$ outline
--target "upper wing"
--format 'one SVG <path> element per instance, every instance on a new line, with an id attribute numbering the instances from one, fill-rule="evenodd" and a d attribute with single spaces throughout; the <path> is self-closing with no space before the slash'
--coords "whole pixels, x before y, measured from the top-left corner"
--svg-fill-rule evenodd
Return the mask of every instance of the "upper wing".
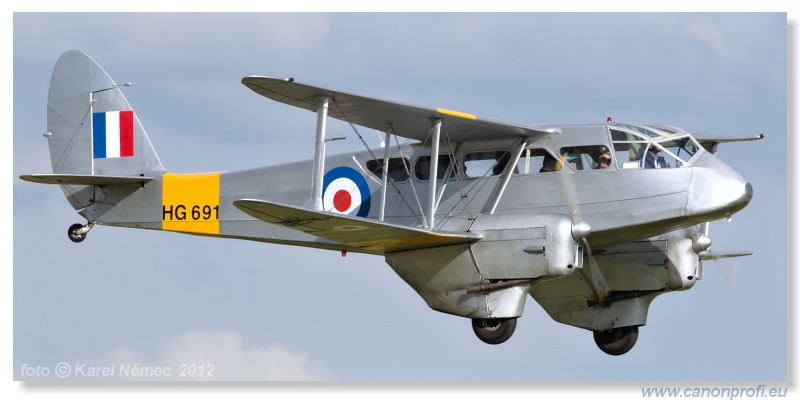
<path id="1" fill-rule="evenodd" d="M 427 108 L 414 106 L 367 97 L 299 83 L 291 79 L 284 79 L 260 76 L 250 76 L 242 79 L 242 83 L 260 95 L 290 105 L 316 112 L 321 98 L 330 98 L 328 115 L 340 120 L 381 131 L 391 130 L 394 135 L 423 141 L 427 138 L 431 119 L 443 119 L 443 132 L 453 141 L 461 141 L 514 138 L 552 134 L 558 132 L 558 128 L 544 128 L 528 127 L 483 119 L 471 114 L 440 108 Z"/>
<path id="2" fill-rule="evenodd" d="M 138 184 L 149 182 L 154 178 L 150 177 L 134 176 L 83 175 L 77 174 L 36 174 L 34 175 L 21 175 L 20 179 L 36 183 L 49 184 L 72 185 L 106 186 L 115 185 Z"/>
<path id="3" fill-rule="evenodd" d="M 443 233 L 430 231 L 357 217 L 347 216 L 259 200 L 243 199 L 234 201 L 234 205 L 246 213 L 260 220 L 331 240 L 351 247 L 380 253 L 401 250 L 443 245 L 474 242 L 482 237 L 468 233 Z"/>

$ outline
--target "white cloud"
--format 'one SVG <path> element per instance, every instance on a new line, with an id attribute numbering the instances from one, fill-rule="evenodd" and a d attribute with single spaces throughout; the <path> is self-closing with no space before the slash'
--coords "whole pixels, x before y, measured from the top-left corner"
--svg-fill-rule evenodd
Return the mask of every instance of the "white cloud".
<path id="1" fill-rule="evenodd" d="M 730 60 L 737 61 L 742 60 L 744 57 L 737 48 L 736 44 L 732 43 L 726 35 L 721 31 L 719 26 L 707 20 L 701 20 L 684 26 L 684 35 L 705 46 L 717 54 Z"/>
<path id="2" fill-rule="evenodd" d="M 92 358 L 71 363 L 71 375 L 66 379 L 83 380 L 90 377 L 94 380 L 154 380 L 187 381 L 324 381 L 333 379 L 333 375 L 320 364 L 310 359 L 306 353 L 289 350 L 277 345 L 266 347 L 244 344 L 240 334 L 226 331 L 214 332 L 190 332 L 182 335 L 160 347 L 157 357 L 151 358 L 123 348 L 115 349 L 98 358 Z M 105 375 L 95 376 L 96 371 L 106 371 Z"/>

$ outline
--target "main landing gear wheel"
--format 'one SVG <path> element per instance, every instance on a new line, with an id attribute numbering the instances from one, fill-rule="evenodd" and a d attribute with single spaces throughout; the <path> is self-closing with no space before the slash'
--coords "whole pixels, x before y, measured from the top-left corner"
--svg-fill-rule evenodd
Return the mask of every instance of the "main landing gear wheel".
<path id="1" fill-rule="evenodd" d="M 472 318 L 472 327 L 477 337 L 482 341 L 488 344 L 500 344 L 508 340 L 513 334 L 516 328 L 517 318 Z"/>
<path id="2" fill-rule="evenodd" d="M 68 230 L 68 236 L 70 240 L 76 243 L 82 242 L 86 237 L 88 233 L 88 229 L 83 230 L 86 226 L 77 223 L 70 226 Z"/>
<path id="3" fill-rule="evenodd" d="M 607 354 L 616 356 L 624 354 L 631 350 L 634 346 L 638 338 L 638 326 L 630 326 L 603 331 L 594 331 L 594 339 L 598 347 Z"/>

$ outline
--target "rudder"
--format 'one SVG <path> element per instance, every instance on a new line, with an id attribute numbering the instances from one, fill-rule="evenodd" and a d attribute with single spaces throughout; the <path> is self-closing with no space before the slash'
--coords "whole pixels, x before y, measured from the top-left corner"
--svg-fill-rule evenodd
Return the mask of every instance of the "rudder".
<path id="1" fill-rule="evenodd" d="M 165 171 L 143 127 L 119 87 L 99 65 L 83 52 L 72 50 L 63 54 L 56 63 L 51 80 L 47 105 L 47 132 L 53 174 L 114 175 L 137 175 Z"/>

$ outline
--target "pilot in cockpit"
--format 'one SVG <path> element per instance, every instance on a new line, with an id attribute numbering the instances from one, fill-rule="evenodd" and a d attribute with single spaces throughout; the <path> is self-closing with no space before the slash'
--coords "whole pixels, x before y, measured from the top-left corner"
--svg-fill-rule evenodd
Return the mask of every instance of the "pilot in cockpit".
<path id="1" fill-rule="evenodd" d="M 662 168 L 666 168 L 667 165 L 663 157 L 662 157 L 657 154 L 661 151 L 655 144 L 651 144 L 645 153 L 644 157 L 641 159 L 642 165 L 645 169 Z"/>

